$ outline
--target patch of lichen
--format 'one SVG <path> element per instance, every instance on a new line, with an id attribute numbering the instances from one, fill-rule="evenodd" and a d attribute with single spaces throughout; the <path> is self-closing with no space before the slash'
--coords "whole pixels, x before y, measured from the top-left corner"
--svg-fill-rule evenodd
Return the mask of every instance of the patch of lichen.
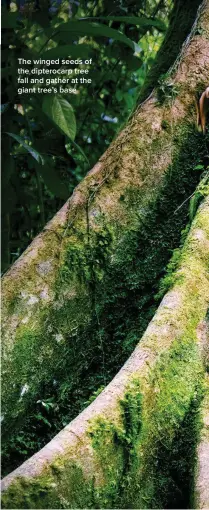
<path id="1" fill-rule="evenodd" d="M 51 270 L 49 274 L 47 274 L 47 279 L 48 283 L 52 282 L 53 285 L 59 263 L 56 254 L 58 251 L 63 233 L 63 228 L 59 226 L 56 226 L 56 230 L 45 230 L 43 234 L 40 234 L 40 237 L 44 237 L 44 248 L 40 240 L 40 246 L 37 251 L 37 255 L 35 261 L 31 258 L 30 262 L 21 266 L 21 271 L 17 271 L 14 278 L 10 278 L 10 270 L 3 276 L 2 283 L 2 294 L 5 306 L 8 314 L 16 313 L 21 303 L 20 295 L 23 290 L 25 290 L 32 294 L 37 291 L 34 284 L 39 280 L 38 272 L 37 269 L 40 264 L 47 259 L 50 260 L 51 266 Z M 26 250 L 25 254 L 31 251 L 31 245 Z"/>

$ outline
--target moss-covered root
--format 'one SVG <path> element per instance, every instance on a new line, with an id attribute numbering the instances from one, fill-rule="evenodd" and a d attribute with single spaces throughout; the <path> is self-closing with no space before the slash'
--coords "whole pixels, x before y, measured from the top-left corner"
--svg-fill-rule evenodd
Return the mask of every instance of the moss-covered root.
<path id="1" fill-rule="evenodd" d="M 203 369 L 198 341 L 198 327 L 205 320 L 209 299 L 209 196 L 200 206 L 182 251 L 179 265 L 172 282 L 173 287 L 165 296 L 158 310 L 133 354 L 106 389 L 99 395 L 95 401 L 38 453 L 3 480 L 3 508 L 153 508 L 188 508 L 195 462 L 195 453 L 199 430 L 198 412 L 202 396 Z"/>
<path id="2" fill-rule="evenodd" d="M 206 375 L 205 390 L 206 394 L 202 404 L 202 412 L 203 426 L 201 434 L 201 439 L 198 447 L 197 456 L 198 454 L 197 469 L 196 480 L 194 492 L 194 508 L 203 509 L 207 510 L 209 507 L 209 374 Z M 209 341 L 209 337 L 207 340 Z"/>
<path id="3" fill-rule="evenodd" d="M 96 349 L 101 351 L 101 342 L 113 352 L 114 362 L 116 358 L 121 365 L 120 352 L 126 353 L 126 345 L 122 345 L 122 339 L 130 334 L 127 345 L 136 346 L 135 331 L 140 327 L 144 332 L 153 311 L 151 300 L 153 291 L 168 259 L 170 251 L 178 244 L 180 232 L 185 226 L 187 205 L 180 207 L 185 198 L 193 193 L 199 177 L 194 169 L 199 161 L 205 154 L 205 138 L 197 131 L 196 124 L 195 93 L 203 91 L 208 83 L 209 65 L 209 5 L 207 1 L 199 19 L 196 31 L 186 47 L 174 72 L 153 97 L 140 108 L 94 168 L 79 185 L 70 201 L 36 239 L 5 276 L 2 285 L 2 350 L 2 428 L 5 444 L 10 446 L 15 433 L 27 424 L 29 413 L 35 415 L 36 402 L 53 396 L 54 380 L 59 394 L 68 378 L 67 386 L 71 389 L 79 377 L 78 384 L 82 384 L 83 371 L 91 364 Z M 143 310 L 139 320 L 138 310 Z"/>
<path id="4" fill-rule="evenodd" d="M 194 191 L 198 178 L 194 168 L 205 153 L 205 139 L 196 129 L 195 93 L 204 90 L 208 82 L 209 66 L 209 6 L 207 1 L 193 37 L 185 49 L 180 62 L 171 78 L 172 84 L 165 82 L 156 95 L 143 105 L 108 149 L 100 161 L 77 188 L 71 200 L 43 231 L 4 277 L 2 288 L 3 305 L 2 320 L 2 344 L 3 348 L 2 365 L 2 429 L 7 446 L 16 432 L 26 424 L 30 412 L 35 415 L 36 402 L 52 396 L 54 379 L 57 393 L 61 390 L 67 378 L 69 387 L 73 386 L 78 377 L 81 385 L 83 372 L 91 364 L 96 349 L 101 351 L 101 337 L 104 345 L 113 341 L 115 352 L 121 340 L 127 333 L 138 329 L 138 310 L 146 309 L 146 316 L 143 325 L 143 332 L 150 317 L 150 295 L 174 245 L 178 243 L 180 232 L 185 225 L 185 208 L 178 206 Z"/>

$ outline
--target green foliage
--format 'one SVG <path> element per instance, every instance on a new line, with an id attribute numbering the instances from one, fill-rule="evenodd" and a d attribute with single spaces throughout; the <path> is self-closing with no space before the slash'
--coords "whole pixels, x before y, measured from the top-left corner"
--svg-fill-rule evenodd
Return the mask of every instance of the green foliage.
<path id="1" fill-rule="evenodd" d="M 189 212 L 190 221 L 191 223 L 193 219 L 200 204 L 204 198 L 209 192 L 209 166 L 204 173 L 201 180 L 193 196 L 190 201 L 190 205 Z M 197 165 L 196 169 L 203 171 L 205 166 L 201 165 Z"/>
<path id="2" fill-rule="evenodd" d="M 59 32 L 59 37 L 61 41 L 68 41 L 68 37 L 72 41 L 72 34 L 75 34 L 75 38 L 78 38 L 78 35 L 81 36 L 104 37 L 110 38 L 114 40 L 119 41 L 125 44 L 131 48 L 135 52 L 140 52 L 140 47 L 133 41 L 132 41 L 120 32 L 112 28 L 102 24 L 88 22 L 82 21 L 73 21 L 75 20 L 69 22 L 62 25 L 59 29 L 60 33 Z M 50 35 L 50 32 L 48 30 L 47 35 Z M 51 33 L 53 36 L 53 29 Z"/>
<path id="3" fill-rule="evenodd" d="M 156 296 L 156 300 L 161 299 L 165 294 L 174 284 L 176 280 L 176 275 L 175 273 L 179 266 L 181 261 L 181 248 L 177 248 L 173 250 L 172 256 L 166 268 L 166 274 L 162 280 L 160 281 L 158 294 L 157 292 Z"/>
<path id="4" fill-rule="evenodd" d="M 201 425 L 200 416 L 200 406 L 203 396 L 203 373 L 194 338 L 192 338 L 195 324 L 192 317 L 191 324 L 188 328 L 184 338 L 174 342 L 170 351 L 160 357 L 152 376 L 150 395 L 150 407 L 147 413 L 141 440 L 143 444 L 143 463 L 141 473 L 141 483 L 143 487 L 141 498 L 145 500 L 145 508 L 150 508 L 151 503 L 154 508 L 172 507 L 179 508 L 188 508 L 195 471 L 196 447 L 198 442 Z"/>
<path id="5" fill-rule="evenodd" d="M 170 78 L 169 73 L 166 74 L 161 76 L 158 81 L 157 91 L 157 95 L 159 103 L 162 104 L 166 101 L 171 100 L 173 100 L 178 94 L 178 89 L 174 84 L 172 81 L 171 76 Z"/>
<path id="6" fill-rule="evenodd" d="M 89 399 L 84 403 L 86 406 L 90 405 L 105 388 L 104 384 L 103 386 L 102 384 L 97 390 L 93 392 Z"/>
<path id="7" fill-rule="evenodd" d="M 36 161 L 42 165 L 44 164 L 44 160 L 40 154 L 30 145 L 26 144 L 23 138 L 13 133 L 6 133 L 10 136 L 16 140 L 25 150 L 29 152 Z M 17 155 L 18 153 L 18 148 L 16 151 Z"/>
<path id="8" fill-rule="evenodd" d="M 66 1 L 54 2 L 51 9 L 44 0 L 37 2 L 24 2 L 19 12 L 15 3 L 11 4 L 10 11 L 3 7 L 2 14 L 2 84 L 3 180 L 3 193 L 6 198 L 2 203 L 3 215 L 2 223 L 5 234 L 3 245 L 2 262 L 3 271 L 13 263 L 44 225 L 60 207 L 89 169 L 93 166 L 109 144 L 134 107 L 138 91 L 160 45 L 167 22 L 170 5 L 167 1 L 165 6 L 159 6 L 156 0 L 140 1 L 132 5 L 126 0 L 116 1 L 113 17 L 111 1 L 105 0 L 101 3 L 87 2 L 72 3 L 69 10 Z M 92 82 L 87 88 L 81 87 L 78 95 L 63 94 L 59 97 L 45 97 L 37 93 L 17 95 L 18 58 L 31 59 L 54 59 L 62 57 L 92 59 Z M 8 140 L 8 133 L 12 136 L 12 140 Z"/>
<path id="9" fill-rule="evenodd" d="M 155 19 L 150 20 L 146 18 L 140 17 L 120 16 L 111 16 L 101 17 L 101 16 L 97 19 L 102 19 L 108 21 L 120 21 L 118 22 L 136 25 L 140 27 L 150 27 L 148 28 L 154 27 L 163 32 L 166 31 L 166 27 L 165 23 L 160 20 L 153 20 Z"/>
<path id="10" fill-rule="evenodd" d="M 189 221 L 186 227 L 182 230 L 181 235 L 181 239 L 179 248 L 174 249 L 170 260 L 166 268 L 166 272 L 165 276 L 161 279 L 158 292 L 155 297 L 157 300 L 161 299 L 165 294 L 175 283 L 178 277 L 176 272 L 181 262 L 182 248 L 189 230 L 192 222 L 196 214 L 198 208 L 205 196 L 207 196 L 209 192 L 209 174 L 208 167 L 206 170 L 203 164 L 199 164 L 195 166 L 194 170 L 203 171 L 202 177 L 200 182 L 195 191 L 192 195 L 189 202 Z M 186 201 L 183 203 L 187 203 L 187 199 Z M 179 206 L 178 211 L 181 206 Z"/>
<path id="11" fill-rule="evenodd" d="M 95 498 L 99 508 L 173 508 L 189 508 L 195 472 L 196 454 L 196 448 L 201 428 L 200 407 L 204 392 L 202 367 L 193 336 L 196 322 L 192 319 L 184 338 L 174 342 L 170 350 L 160 356 L 151 371 L 143 390 L 143 397 L 140 388 L 140 379 L 135 376 L 128 386 L 124 398 L 120 403 L 121 409 L 121 423 L 114 422 L 114 420 L 102 417 L 92 421 L 89 432 L 98 460 L 104 474 L 104 483 L 102 488 L 96 490 Z"/>

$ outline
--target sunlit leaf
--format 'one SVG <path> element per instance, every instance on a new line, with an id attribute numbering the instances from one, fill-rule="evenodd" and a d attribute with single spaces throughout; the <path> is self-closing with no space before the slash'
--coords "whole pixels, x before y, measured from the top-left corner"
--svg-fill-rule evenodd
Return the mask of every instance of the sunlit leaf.
<path id="1" fill-rule="evenodd" d="M 74 140 L 76 133 L 76 119 L 71 104 L 65 99 L 56 95 L 54 96 L 45 96 L 42 107 L 44 112 L 56 125 L 62 132 L 72 140 Z"/>
<path id="2" fill-rule="evenodd" d="M 25 142 L 24 138 L 20 136 L 13 133 L 8 132 L 6 133 L 10 136 L 26 149 L 32 156 L 37 162 L 43 165 L 44 163 L 44 159 L 41 154 L 37 151 L 30 145 L 29 145 Z"/>

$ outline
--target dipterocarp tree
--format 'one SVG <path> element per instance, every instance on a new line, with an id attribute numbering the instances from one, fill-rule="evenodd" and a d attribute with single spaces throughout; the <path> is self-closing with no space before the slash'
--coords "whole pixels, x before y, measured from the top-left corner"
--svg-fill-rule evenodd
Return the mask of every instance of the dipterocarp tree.
<path id="1" fill-rule="evenodd" d="M 174 494 L 175 508 L 188 507 L 199 426 L 195 421 L 201 401 L 200 380 L 203 376 L 199 356 L 194 347 L 198 325 L 205 323 L 209 299 L 207 274 L 208 256 L 208 134 L 199 131 L 197 125 L 197 106 L 200 97 L 208 85 L 209 67 L 209 2 L 188 2 L 189 23 L 180 54 L 174 51 L 170 68 L 161 67 L 160 63 L 173 39 L 183 3 L 176 1 L 169 35 L 157 57 L 154 84 L 152 71 L 148 77 L 148 87 L 130 120 L 95 166 L 75 190 L 72 196 L 4 277 L 2 286 L 3 306 L 2 324 L 3 330 L 3 419 L 2 426 L 9 469 L 17 466 L 11 461 L 15 437 L 31 439 L 31 430 L 37 430 L 41 406 L 49 409 L 51 424 L 46 413 L 42 415 L 45 443 L 79 412 L 81 395 L 88 399 L 93 390 L 103 388 L 117 372 L 137 344 L 153 316 L 159 321 L 162 343 L 156 341 L 157 333 L 150 327 L 155 339 L 155 353 L 165 351 L 149 381 L 149 390 L 136 386 L 123 394 L 122 415 L 126 423 L 124 430 L 119 420 L 117 431 L 111 424 L 98 423 L 92 433 L 94 446 L 107 434 L 116 459 L 112 472 L 102 477 L 100 470 L 96 483 L 105 490 L 97 496 L 91 483 L 87 488 L 82 477 L 92 477 L 95 466 L 88 445 L 81 448 L 80 456 L 88 465 L 79 476 L 79 487 L 84 487 L 84 500 L 63 496 L 65 490 L 64 471 L 73 491 L 73 467 L 66 464 L 68 455 L 76 462 L 76 453 L 69 450 L 61 467 L 63 444 L 67 445 L 65 434 L 49 448 L 47 455 L 38 457 L 34 469 L 29 461 L 5 482 L 5 508 L 24 508 L 24 486 L 28 488 L 31 508 L 49 508 L 52 503 L 51 495 L 42 505 L 35 496 L 61 490 L 63 498 L 56 496 L 53 508 L 96 507 L 128 507 L 130 493 L 125 483 L 133 484 L 132 467 L 138 469 L 135 449 L 138 435 L 152 458 L 152 464 L 145 454 L 140 484 L 132 492 L 139 494 L 131 504 L 136 508 L 169 508 Z M 155 380 L 159 381 L 154 393 L 164 395 L 170 411 L 165 410 L 163 401 L 159 400 L 157 406 L 161 435 L 153 426 L 148 437 L 149 420 L 154 420 L 151 411 L 146 411 Z M 44 462 L 51 463 L 55 443 L 59 457 L 46 481 L 42 469 L 46 469 Z M 185 297 L 192 285 L 191 304 L 182 305 L 178 297 L 182 275 Z M 35 486 L 16 484 L 16 476 L 35 477 Z M 154 316 L 163 295 L 174 286 L 174 295 L 166 300 Z M 169 452 L 169 462 L 164 460 L 169 447 L 161 444 L 169 436 L 173 447 Z M 109 460 L 97 451 L 97 468 Z M 183 329 L 184 335 L 180 351 L 175 342 Z M 160 282 L 173 249 L 173 254 L 166 277 Z M 181 453 L 188 451 L 193 462 L 182 460 Z M 82 438 L 82 424 L 73 433 Z M 160 381 L 173 381 L 170 389 Z M 160 316 L 164 308 L 169 310 L 169 316 Z M 154 477 L 157 465 L 162 477 Z M 189 231 L 197 210 L 197 220 Z M 177 275 L 177 282 L 172 276 L 173 270 Z M 120 474 L 120 484 L 114 473 Z M 192 196 L 189 216 L 187 210 Z M 199 187 L 200 173 L 204 174 Z M 174 344 L 170 353 L 171 337 Z M 97 414 L 103 406 L 98 404 Z M 156 78 L 156 68 L 161 75 Z M 120 501 L 115 497 L 120 492 Z M 177 270 L 181 262 L 183 269 Z"/>

